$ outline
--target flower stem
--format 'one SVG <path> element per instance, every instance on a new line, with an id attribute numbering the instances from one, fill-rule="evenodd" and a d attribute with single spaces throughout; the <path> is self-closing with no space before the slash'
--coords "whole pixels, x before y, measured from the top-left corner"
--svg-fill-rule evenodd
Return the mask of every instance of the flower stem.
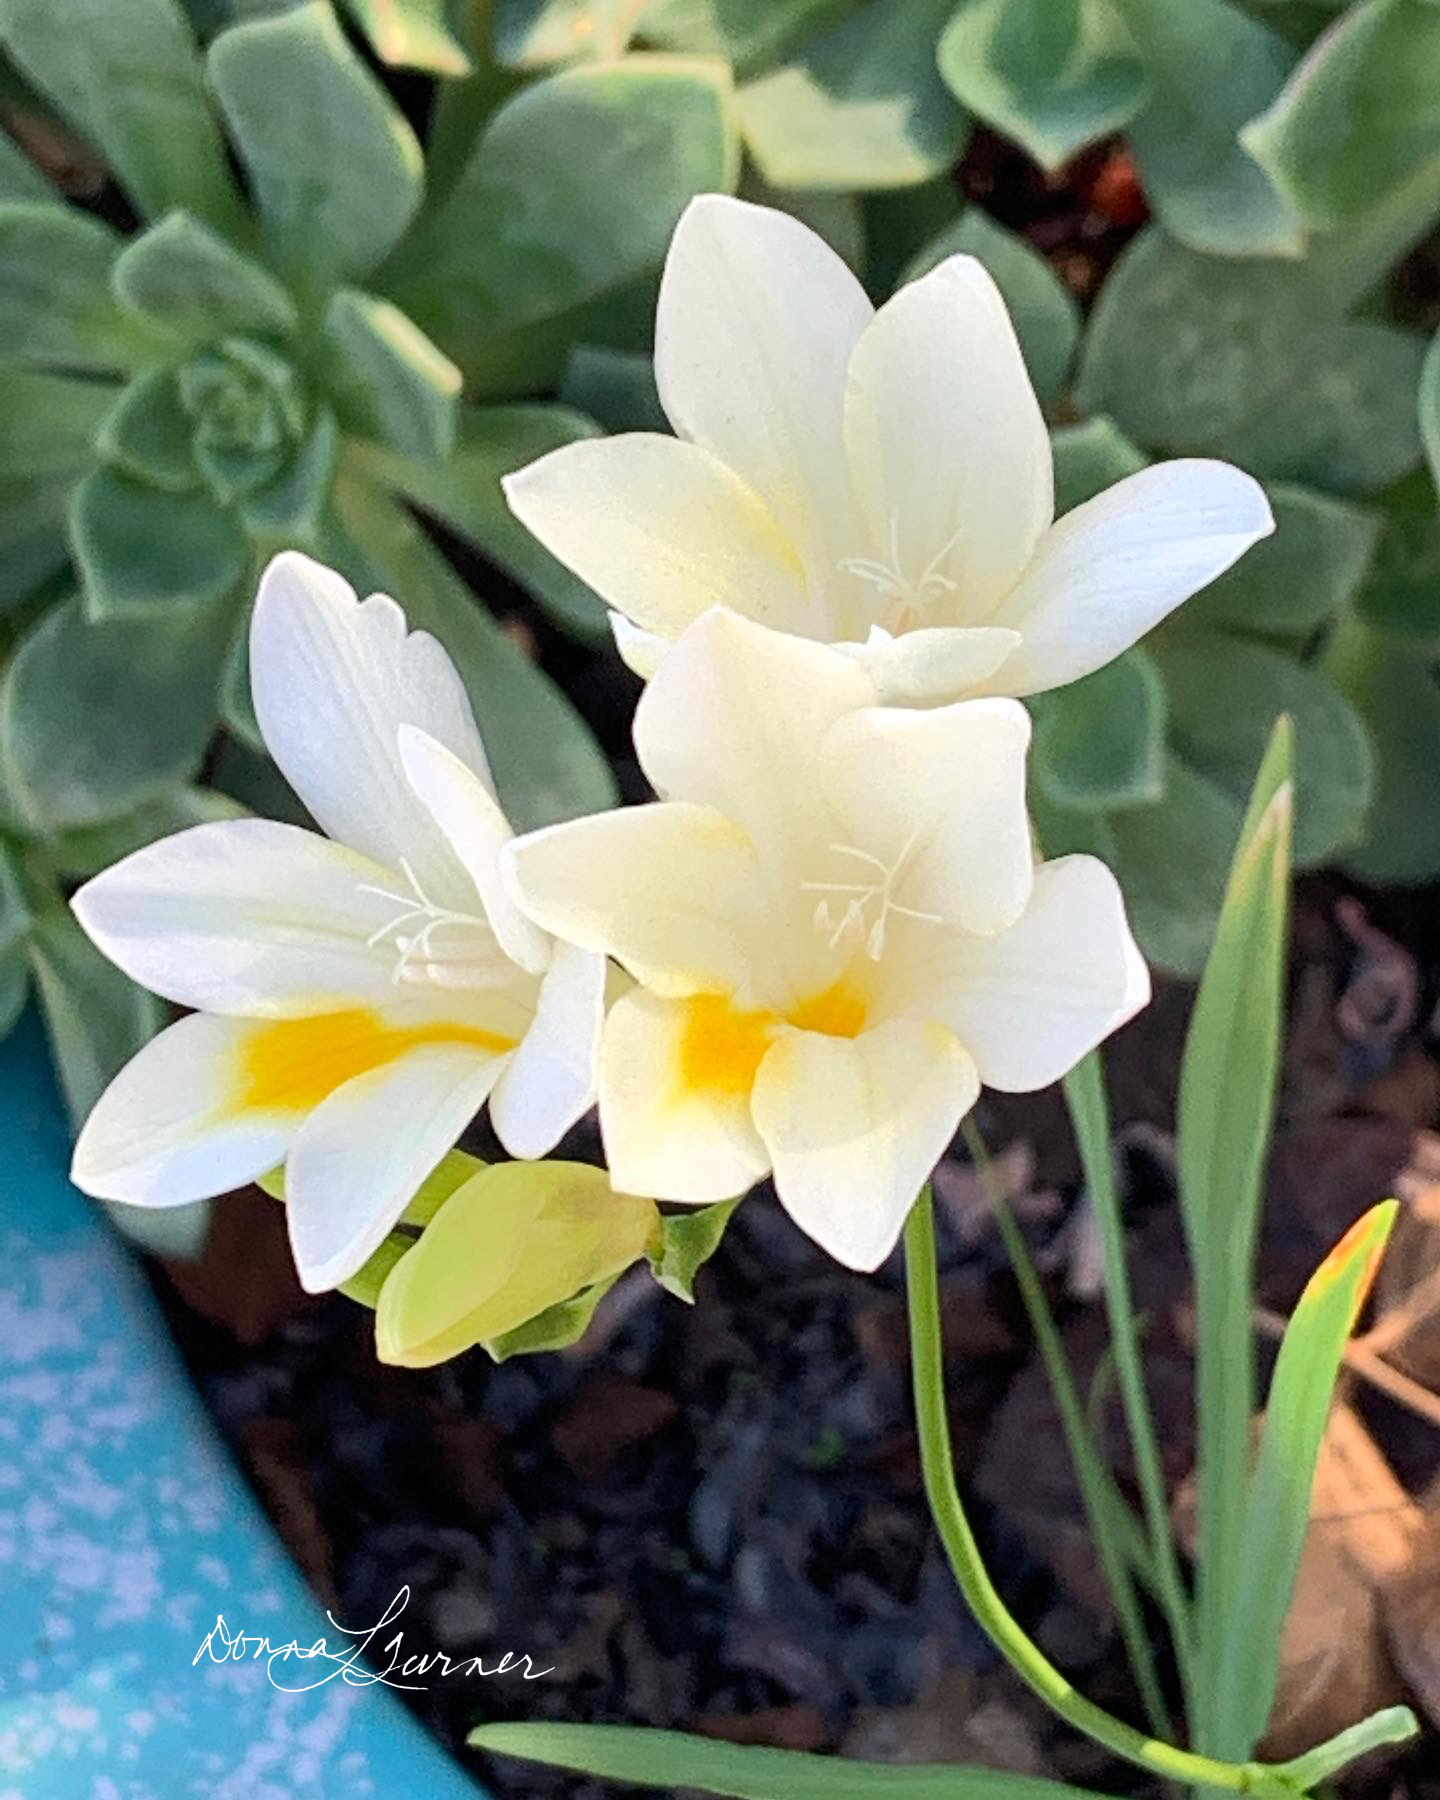
<path id="1" fill-rule="evenodd" d="M 989 1576 L 956 1486 L 943 1383 L 938 1276 L 932 1200 L 927 1185 L 911 1212 L 905 1234 L 914 1393 L 924 1481 L 929 1505 L 956 1580 L 978 1623 L 1017 1675 L 1064 1721 L 1114 1754 L 1169 1781 L 1291 1800 L 1302 1789 L 1286 1776 L 1263 1765 L 1225 1763 L 1172 1746 L 1116 1718 L 1081 1695 L 1027 1635 L 1006 1606 Z"/>

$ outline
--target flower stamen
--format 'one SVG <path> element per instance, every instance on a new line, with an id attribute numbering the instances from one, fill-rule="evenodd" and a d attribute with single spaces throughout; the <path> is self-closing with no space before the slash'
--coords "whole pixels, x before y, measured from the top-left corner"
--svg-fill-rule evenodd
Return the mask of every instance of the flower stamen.
<path id="1" fill-rule="evenodd" d="M 903 568 L 900 544 L 900 516 L 897 508 L 891 512 L 889 539 L 889 562 L 867 557 L 847 557 L 839 560 L 839 568 L 876 588 L 879 598 L 888 603 L 881 624 L 895 635 L 914 628 L 921 620 L 927 603 L 938 595 L 955 591 L 957 582 L 942 572 L 942 565 L 966 531 L 965 526 L 958 526 L 934 554 L 917 580 L 907 576 Z"/>
<path id="2" fill-rule="evenodd" d="M 391 938 L 398 955 L 391 979 L 394 984 L 426 981 L 450 989 L 494 986 L 507 971 L 487 966 L 495 962 L 493 933 L 485 917 L 441 907 L 429 898 L 409 862 L 402 858 L 399 865 L 412 892 L 404 894 L 370 884 L 359 884 L 359 892 L 387 900 L 401 909 L 366 940 L 370 949 Z M 472 939 L 468 945 L 436 948 L 435 936 L 444 929 L 483 933 L 485 943 L 477 947 Z M 420 926 L 416 931 L 407 930 L 414 922 Z"/>
<path id="3" fill-rule="evenodd" d="M 870 960 L 878 962 L 884 955 L 889 917 L 895 915 L 922 923 L 944 925 L 941 915 L 902 904 L 893 895 L 921 832 L 917 823 L 892 865 L 858 847 L 835 843 L 828 845 L 830 853 L 858 860 L 877 872 L 878 880 L 853 882 L 801 881 L 801 890 L 821 894 L 812 919 L 817 930 L 828 934 L 828 948 L 836 951 L 847 938 L 864 937 L 865 951 Z M 873 901 L 879 901 L 879 916 L 866 928 L 867 910 Z M 830 905 L 831 897 L 845 899 L 838 920 Z"/>

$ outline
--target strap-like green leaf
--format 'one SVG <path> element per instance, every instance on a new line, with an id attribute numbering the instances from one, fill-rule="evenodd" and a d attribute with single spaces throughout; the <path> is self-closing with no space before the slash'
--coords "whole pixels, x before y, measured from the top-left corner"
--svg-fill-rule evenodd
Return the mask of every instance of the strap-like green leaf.
<path id="1" fill-rule="evenodd" d="M 1245 1514 L 1234 1598 L 1227 1622 L 1226 1651 L 1219 1664 L 1214 1713 L 1224 1732 L 1220 1754 L 1248 1758 L 1264 1732 L 1276 1689 L 1282 1636 L 1307 1530 L 1315 1473 L 1341 1359 L 1394 1223 L 1398 1204 L 1393 1199 L 1375 1207 L 1355 1223 L 1317 1269 L 1301 1296 L 1282 1340 L 1269 1392 L 1264 1429 Z"/>
<path id="2" fill-rule="evenodd" d="M 322 321 L 322 339 L 327 368 L 326 388 L 342 423 L 353 434 L 376 441 L 401 455 L 428 461 L 447 457 L 454 445 L 461 381 L 459 369 L 392 303 L 350 288 L 335 292 Z"/>
<path id="3" fill-rule="evenodd" d="M 421 198 L 422 155 L 409 124 L 351 47 L 327 0 L 311 0 L 286 12 L 239 24 L 216 39 L 209 53 L 210 76 L 253 184 L 265 234 L 283 271 L 295 273 L 312 292 L 340 278 L 364 275 L 394 246 L 413 216 Z"/>
<path id="4" fill-rule="evenodd" d="M 221 231 L 244 230 L 243 210 L 205 87 L 193 37 L 177 0 L 0 0 L 0 39 L 22 69 L 103 153 L 142 214 L 151 218 L 172 207 L 184 207 Z"/>
<path id="5" fill-rule="evenodd" d="M 1177 1145 L 1181 1211 L 1195 1281 L 1197 1368 L 1198 1561 L 1194 1730 L 1197 1747 L 1207 1754 L 1223 1753 L 1231 1738 L 1217 1705 L 1223 1661 L 1234 1652 L 1228 1627 L 1236 1597 L 1245 1519 L 1255 1378 L 1251 1319 L 1255 1249 L 1278 1075 L 1293 809 L 1293 736 L 1288 719 L 1280 720 L 1263 759 L 1233 864 L 1218 930 L 1192 1014 L 1181 1067 Z"/>
<path id="6" fill-rule="evenodd" d="M 1094 1792 L 1053 1781 L 963 1765 L 880 1765 L 759 1747 L 742 1747 L 674 1731 L 525 1722 L 483 1725 L 466 1740 L 474 1748 L 642 1786 L 689 1789 L 734 1800 L 1102 1800 Z"/>
<path id="7" fill-rule="evenodd" d="M 298 324 L 294 302 L 280 281 L 189 213 L 173 211 L 126 245 L 115 262 L 112 278 L 119 298 L 149 323 L 195 344 L 212 342 L 232 332 L 289 333 Z"/>

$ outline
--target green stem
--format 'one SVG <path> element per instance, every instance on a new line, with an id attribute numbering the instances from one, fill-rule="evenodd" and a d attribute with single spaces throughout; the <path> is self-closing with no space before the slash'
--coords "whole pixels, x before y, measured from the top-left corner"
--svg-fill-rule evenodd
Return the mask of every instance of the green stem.
<path id="1" fill-rule="evenodd" d="M 943 1384 L 938 1276 L 932 1203 L 927 1186 L 912 1210 L 905 1232 L 914 1391 L 924 1481 L 930 1508 L 957 1582 L 978 1623 L 1010 1666 L 1062 1720 L 1112 1753 L 1166 1780 L 1290 1800 L 1300 1790 L 1291 1781 L 1262 1765 L 1225 1763 L 1180 1749 L 1118 1720 L 1079 1693 L 1021 1628 L 992 1583 L 956 1487 Z"/>
<path id="2" fill-rule="evenodd" d="M 972 1118 L 965 1119 L 963 1133 L 1006 1248 L 1036 1343 L 1047 1371 L 1091 1531 L 1147 1718 L 1156 1733 L 1168 1731 L 1168 1714 L 1152 1650 L 1133 1581 L 1113 1525 L 1110 1507 L 1124 1504 L 1110 1480 L 1091 1433 L 1048 1301 L 1019 1225 L 998 1182 L 983 1139 Z"/>
<path id="3" fill-rule="evenodd" d="M 1124 1231 L 1111 1154 L 1109 1118 L 1100 1053 L 1092 1052 L 1066 1077 L 1064 1085 L 1087 1186 L 1102 1241 L 1105 1298 L 1123 1408 L 1134 1457 L 1160 1601 L 1166 1619 L 1182 1681 L 1189 1699 L 1193 1625 L 1170 1522 L 1166 1486 L 1145 1385 L 1125 1248 Z"/>

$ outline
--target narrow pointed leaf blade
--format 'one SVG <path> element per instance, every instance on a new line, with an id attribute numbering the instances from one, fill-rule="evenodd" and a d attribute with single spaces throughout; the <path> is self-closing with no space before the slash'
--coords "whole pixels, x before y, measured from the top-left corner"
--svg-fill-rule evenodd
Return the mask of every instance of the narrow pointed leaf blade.
<path id="1" fill-rule="evenodd" d="M 1391 1199 L 1371 1209 L 1348 1230 L 1310 1279 L 1290 1319 L 1275 1366 L 1239 1554 L 1239 1576 L 1215 1705 L 1237 1757 L 1248 1756 L 1264 1732 L 1275 1693 L 1282 1635 L 1305 1539 L 1316 1467 L 1342 1356 L 1392 1230 L 1399 1206 Z"/>
<path id="2" fill-rule="evenodd" d="M 775 1749 L 737 1746 L 674 1731 L 525 1722 L 485 1725 L 470 1733 L 469 1746 L 636 1785 L 692 1790 L 733 1800 L 958 1800 L 1101 1800 L 1091 1791 L 1048 1780 L 959 1765 L 878 1765 Z"/>

